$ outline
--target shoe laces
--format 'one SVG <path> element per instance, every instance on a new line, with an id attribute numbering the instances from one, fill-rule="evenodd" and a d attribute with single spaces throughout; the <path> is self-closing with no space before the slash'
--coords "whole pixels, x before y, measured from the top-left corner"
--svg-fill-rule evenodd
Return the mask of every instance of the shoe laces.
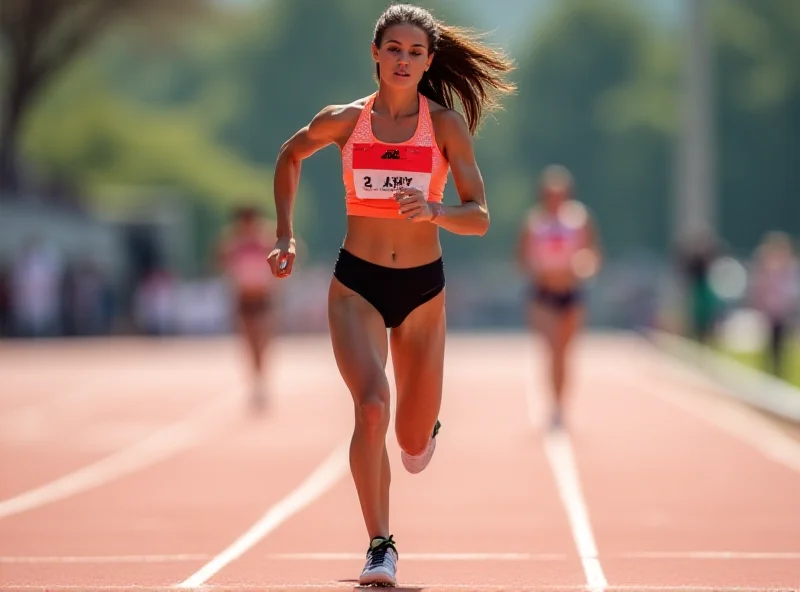
<path id="1" fill-rule="evenodd" d="M 437 420 L 434 427 L 432 435 L 432 438 L 435 438 L 438 434 L 439 431 L 441 427 L 441 423 L 438 419 Z"/>
<path id="2" fill-rule="evenodd" d="M 391 534 L 388 538 L 382 537 L 376 537 L 371 541 L 369 550 L 367 552 L 367 557 L 369 561 L 369 567 L 375 567 L 383 564 L 388 550 L 391 549 L 397 554 L 395 543 Z"/>

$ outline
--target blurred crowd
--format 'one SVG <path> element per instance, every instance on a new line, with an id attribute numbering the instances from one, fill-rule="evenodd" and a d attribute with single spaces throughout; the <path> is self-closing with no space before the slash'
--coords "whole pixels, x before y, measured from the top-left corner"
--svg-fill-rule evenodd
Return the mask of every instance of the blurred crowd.
<path id="1" fill-rule="evenodd" d="M 122 335 L 168 336 L 173 335 L 212 335 L 232 331 L 232 294 L 222 273 L 187 279 L 163 266 L 155 265 L 134 279 L 131 287 L 113 276 L 90 256 L 71 257 L 43 237 L 33 236 L 4 259 L 0 257 L 0 337 L 17 339 Z M 283 328 L 293 331 L 317 330 L 324 320 L 324 299 L 316 297 L 325 281 L 321 272 L 300 273 L 291 300 L 285 307 L 291 313 L 284 317 Z"/>
<path id="2" fill-rule="evenodd" d="M 115 312 L 115 304 L 112 286 L 102 269 L 90 258 L 74 261 L 66 260 L 60 251 L 40 237 L 32 237 L 7 261 L 0 262 L 0 335 L 7 337 L 33 338 L 40 337 L 95 335 L 111 333 Z"/>
<path id="3" fill-rule="evenodd" d="M 784 355 L 787 344 L 800 327 L 800 262 L 791 236 L 781 231 L 768 231 L 744 265 L 731 255 L 727 246 L 711 232 L 699 231 L 689 236 L 679 247 L 677 254 L 677 265 L 686 289 L 685 309 L 688 322 L 686 329 L 690 337 L 704 344 L 710 345 L 719 340 L 723 324 L 733 325 L 731 319 L 748 319 L 747 325 L 752 333 L 757 333 L 755 341 L 763 344 L 766 355 L 765 364 L 769 370 L 778 375 L 784 374 Z"/>
<path id="4" fill-rule="evenodd" d="M 230 332 L 233 328 L 233 296 L 221 271 L 197 278 L 187 278 L 157 265 L 136 279 L 132 286 L 122 286 L 90 257 L 70 258 L 42 237 L 34 236 L 0 262 L 0 336 L 4 338 L 30 338 L 117 335 L 215 335 Z M 778 375 L 784 372 L 784 350 L 800 327 L 800 264 L 791 235 L 770 231 L 749 257 L 735 257 L 721 240 L 706 232 L 691 236 L 678 246 L 669 276 L 683 280 L 681 307 L 682 326 L 676 327 L 664 319 L 664 292 L 674 281 L 657 282 L 652 261 L 637 265 L 611 266 L 595 289 L 595 311 L 611 320 L 603 324 L 629 328 L 659 326 L 678 330 L 699 341 L 712 345 L 735 319 L 746 318 L 751 341 L 755 340 L 766 354 L 765 365 Z M 448 306 L 454 326 L 475 327 L 513 325 L 519 290 L 507 277 L 483 284 L 495 287 L 490 295 L 474 285 L 482 270 L 473 268 L 467 274 L 453 272 L 448 281 L 452 288 Z M 327 324 L 325 297 L 331 269 L 324 266 L 302 269 L 280 291 L 279 329 L 288 332 L 325 331 Z"/>

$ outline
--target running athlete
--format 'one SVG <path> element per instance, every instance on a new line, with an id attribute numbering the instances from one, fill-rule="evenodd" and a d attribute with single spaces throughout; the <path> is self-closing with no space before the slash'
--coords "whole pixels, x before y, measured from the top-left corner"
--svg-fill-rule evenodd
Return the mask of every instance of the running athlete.
<path id="1" fill-rule="evenodd" d="M 572 198 L 573 183 L 571 175 L 563 166 L 550 166 L 544 170 L 541 180 L 541 204 L 530 209 L 521 229 L 517 250 L 518 263 L 531 282 L 528 309 L 528 321 L 532 330 L 538 331 L 544 338 L 549 350 L 552 397 L 550 416 L 550 426 L 555 429 L 562 427 L 564 419 L 566 377 L 568 368 L 567 360 L 573 338 L 580 328 L 584 319 L 582 284 L 598 272 L 600 265 L 600 253 L 597 233 L 591 216 L 583 204 Z"/>
<path id="2" fill-rule="evenodd" d="M 442 392 L 445 333 L 445 278 L 438 228 L 462 235 L 484 235 L 490 223 L 482 178 L 474 157 L 472 139 L 484 112 L 497 106 L 497 96 L 515 90 L 502 76 L 514 66 L 505 56 L 479 43 L 473 33 L 440 23 L 427 10 L 411 5 L 392 5 L 377 19 L 372 46 L 378 84 L 377 92 L 348 104 L 327 106 L 282 146 L 275 169 L 274 192 L 278 225 L 276 246 L 269 259 L 274 273 L 281 279 L 290 276 L 295 255 L 291 215 L 303 160 L 332 143 L 341 150 L 348 227 L 331 279 L 328 300 L 329 327 L 336 362 L 354 402 L 354 427 L 350 450 L 350 466 L 370 542 L 359 584 L 395 585 L 398 553 L 389 525 L 390 465 L 386 445 L 390 411 L 390 389 L 385 367 L 391 347 L 397 394 L 395 431 L 405 469 L 416 474 L 429 464 L 435 448 Z M 448 170 L 452 173 L 461 204 L 442 205 Z M 465 116 L 454 110 L 453 94 L 459 96 Z"/>
<path id="3" fill-rule="evenodd" d="M 245 206 L 235 209 L 232 224 L 225 230 L 218 246 L 219 261 L 226 274 L 234 297 L 237 326 L 246 350 L 252 387 L 250 400 L 254 410 L 263 410 L 267 402 L 264 386 L 264 367 L 272 330 L 272 309 L 274 305 L 273 278 L 267 259 L 272 249 L 271 237 L 275 224 L 262 218 L 255 207 Z"/>

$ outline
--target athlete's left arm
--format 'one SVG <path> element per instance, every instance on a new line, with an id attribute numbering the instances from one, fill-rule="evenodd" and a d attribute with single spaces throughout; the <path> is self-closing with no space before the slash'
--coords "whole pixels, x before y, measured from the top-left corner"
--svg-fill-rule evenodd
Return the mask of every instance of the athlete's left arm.
<path id="1" fill-rule="evenodd" d="M 602 246 L 600 235 L 593 217 L 587 213 L 587 218 L 583 228 L 585 255 L 580 256 L 580 268 L 579 275 L 583 275 L 587 278 L 596 276 L 602 266 L 603 260 Z"/>
<path id="2" fill-rule="evenodd" d="M 595 254 L 598 259 L 598 263 L 602 260 L 603 250 L 601 236 L 594 218 L 590 215 L 587 220 L 587 224 L 585 229 L 587 240 L 587 245 Z"/>
<path id="3" fill-rule="evenodd" d="M 489 227 L 490 218 L 485 196 L 485 189 L 483 179 L 475 159 L 472 139 L 463 116 L 456 111 L 448 110 L 440 113 L 436 134 L 443 140 L 444 156 L 448 160 L 454 181 L 461 203 L 456 205 L 430 204 L 435 214 L 433 222 L 445 230 L 462 235 L 485 235 Z"/>
<path id="4" fill-rule="evenodd" d="M 214 245 L 213 244 L 211 266 L 215 271 L 222 272 L 226 270 L 228 261 L 229 239 L 229 231 L 225 228 L 220 237 Z"/>

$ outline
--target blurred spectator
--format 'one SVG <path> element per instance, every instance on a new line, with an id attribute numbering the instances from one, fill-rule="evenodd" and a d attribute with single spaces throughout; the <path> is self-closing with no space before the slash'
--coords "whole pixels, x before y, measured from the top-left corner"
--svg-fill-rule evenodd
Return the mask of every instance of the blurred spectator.
<path id="1" fill-rule="evenodd" d="M 105 334 L 109 329 L 108 291 L 110 287 L 107 283 L 102 270 L 92 259 L 86 259 L 71 267 L 65 275 L 64 290 L 64 319 L 65 331 L 66 335 L 87 336 Z"/>
<path id="2" fill-rule="evenodd" d="M 8 266 L 4 263 L 0 263 L 0 337 L 8 337 L 11 333 L 11 322 L 12 316 L 10 286 L 10 275 Z"/>
<path id="3" fill-rule="evenodd" d="M 718 302 L 710 282 L 709 271 L 714 262 L 722 253 L 722 246 L 710 229 L 701 229 L 691 233 L 678 245 L 677 260 L 679 270 L 686 283 L 690 326 L 689 330 L 692 337 L 702 343 L 707 343 L 712 336 L 718 312 Z"/>
<path id="4" fill-rule="evenodd" d="M 783 232 L 769 232 L 764 238 L 755 253 L 751 275 L 749 300 L 752 306 L 763 314 L 769 327 L 769 346 L 767 351 L 769 369 L 777 376 L 783 376 L 783 363 L 786 340 L 794 317 L 800 307 L 800 263 L 796 257 L 790 237 Z"/>
<path id="5" fill-rule="evenodd" d="M 170 272 L 164 269 L 156 268 L 144 277 L 137 289 L 134 304 L 134 316 L 137 327 L 146 334 L 152 336 L 163 336 L 174 334 L 177 318 L 177 285 L 176 280 Z"/>
<path id="6" fill-rule="evenodd" d="M 22 252 L 12 264 L 10 288 L 14 330 L 17 335 L 23 337 L 47 337 L 57 335 L 60 331 L 62 262 L 57 251 L 38 237 L 32 237 L 26 242 Z"/>

